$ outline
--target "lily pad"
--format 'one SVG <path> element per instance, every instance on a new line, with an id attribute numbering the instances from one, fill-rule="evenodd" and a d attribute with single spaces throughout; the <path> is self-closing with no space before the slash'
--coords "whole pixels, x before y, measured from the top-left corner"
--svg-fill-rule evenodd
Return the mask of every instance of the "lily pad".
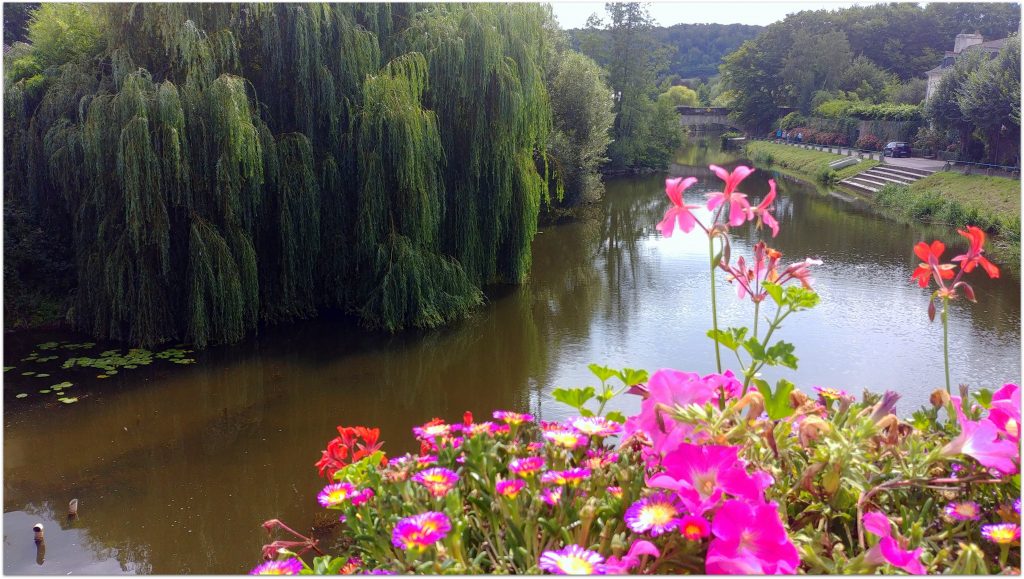
<path id="1" fill-rule="evenodd" d="M 95 376 L 99 379 L 104 379 L 109 377 L 109 376 L 105 374 L 102 374 Z"/>
<path id="2" fill-rule="evenodd" d="M 36 374 L 34 371 L 29 371 L 21 373 L 22 376 L 32 376 Z"/>
<path id="3" fill-rule="evenodd" d="M 37 376 L 35 377 L 42 378 L 48 377 L 51 375 L 47 373 L 40 373 L 35 375 Z"/>
<path id="4" fill-rule="evenodd" d="M 78 397 L 61 397 L 63 398 L 59 398 L 59 401 L 65 404 L 70 404 L 74 403 L 78 401 Z"/>
<path id="5" fill-rule="evenodd" d="M 41 394 L 47 394 L 51 393 L 51 390 L 49 389 L 42 389 L 38 391 Z"/>
<path id="6" fill-rule="evenodd" d="M 5 366 L 4 368 L 4 372 L 6 372 L 15 368 L 16 367 L 10 366 Z"/>
<path id="7" fill-rule="evenodd" d="M 15 398 L 22 399 L 20 398 L 25 398 L 29 395 L 26 393 L 20 393 L 15 396 Z"/>

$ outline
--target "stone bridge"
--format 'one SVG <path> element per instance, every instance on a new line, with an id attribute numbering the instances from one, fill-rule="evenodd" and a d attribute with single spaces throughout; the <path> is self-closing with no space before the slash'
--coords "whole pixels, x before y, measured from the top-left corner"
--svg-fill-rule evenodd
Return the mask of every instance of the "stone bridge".
<path id="1" fill-rule="evenodd" d="M 734 109 L 727 107 L 699 107 L 677 106 L 676 110 L 680 117 L 680 124 L 685 127 L 693 127 L 699 129 L 705 129 L 713 125 L 718 125 L 731 129 L 744 130 L 736 122 L 731 120 L 728 116 Z M 778 117 L 783 116 L 797 109 L 789 107 L 778 107 Z"/>

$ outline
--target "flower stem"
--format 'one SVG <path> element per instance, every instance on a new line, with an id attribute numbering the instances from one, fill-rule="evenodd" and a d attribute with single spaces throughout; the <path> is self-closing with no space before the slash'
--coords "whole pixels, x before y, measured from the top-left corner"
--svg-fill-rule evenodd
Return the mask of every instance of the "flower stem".
<path id="1" fill-rule="evenodd" d="M 948 309 L 949 297 L 943 297 L 943 303 L 941 317 L 943 328 L 944 363 L 945 368 L 945 379 L 947 394 L 951 394 L 951 386 L 949 366 L 948 330 Z"/>
<path id="2" fill-rule="evenodd" d="M 709 235 L 709 251 L 710 263 L 711 285 L 711 300 L 713 320 L 713 327 L 716 337 L 718 333 L 716 296 L 715 285 L 715 271 L 716 267 L 714 251 L 714 237 Z M 722 365 L 720 355 L 720 345 L 717 339 L 714 341 L 715 348 L 717 371 L 720 375 L 722 372 Z"/>

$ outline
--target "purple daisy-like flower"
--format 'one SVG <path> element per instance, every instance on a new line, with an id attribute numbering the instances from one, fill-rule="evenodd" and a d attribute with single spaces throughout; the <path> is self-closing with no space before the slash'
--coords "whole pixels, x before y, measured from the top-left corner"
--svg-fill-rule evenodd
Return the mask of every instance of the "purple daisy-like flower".
<path id="1" fill-rule="evenodd" d="M 571 545 L 559 551 L 544 551 L 539 560 L 539 568 L 554 574 L 571 575 L 596 575 L 605 574 L 604 564 L 604 558 L 598 553 L 586 550 L 576 545 Z"/>
<path id="2" fill-rule="evenodd" d="M 432 440 L 439 437 L 446 437 L 451 435 L 455 427 L 452 425 L 441 422 L 431 421 L 421 426 L 412 428 L 415 438 L 422 440 Z"/>
<path id="3" fill-rule="evenodd" d="M 546 460 L 542 457 L 532 456 L 530 457 L 518 458 L 511 461 L 509 465 L 509 471 L 517 476 L 525 478 L 531 477 L 544 468 Z"/>
<path id="4" fill-rule="evenodd" d="M 970 501 L 964 501 L 962 502 L 950 502 L 944 509 L 945 514 L 948 518 L 960 521 L 973 520 L 978 520 L 981 515 L 981 511 L 980 507 L 976 502 Z"/>
<path id="5" fill-rule="evenodd" d="M 515 499 L 519 492 L 525 488 L 526 484 L 523 480 L 514 480 L 512 481 L 499 481 L 496 485 L 496 491 L 498 494 L 511 499 Z"/>
<path id="6" fill-rule="evenodd" d="M 489 436 L 493 434 L 494 423 L 489 421 L 485 421 L 487 422 L 475 423 L 463 430 L 468 436 L 487 435 Z"/>
<path id="7" fill-rule="evenodd" d="M 519 425 L 525 422 L 533 422 L 535 417 L 529 414 L 512 412 L 513 411 L 494 411 L 492 415 L 494 419 L 509 425 Z"/>
<path id="8" fill-rule="evenodd" d="M 302 562 L 296 558 L 291 558 L 283 561 L 268 561 L 256 567 L 250 571 L 249 575 L 299 575 L 303 568 Z"/>
<path id="9" fill-rule="evenodd" d="M 449 518 L 442 512 L 435 512 L 431 511 L 399 520 L 392 533 L 392 543 L 395 547 L 405 550 L 413 549 L 414 550 L 423 549 L 445 538 L 451 529 Z"/>
<path id="10" fill-rule="evenodd" d="M 424 466 L 437 463 L 438 459 L 437 455 L 426 455 L 422 456 L 416 456 L 416 462 L 418 466 Z"/>
<path id="11" fill-rule="evenodd" d="M 346 501 L 351 499 L 360 492 L 352 484 L 345 482 L 326 485 L 319 494 L 317 498 L 321 506 L 328 508 L 340 505 Z"/>
<path id="12" fill-rule="evenodd" d="M 981 530 L 982 536 L 993 543 L 1002 544 L 1009 544 L 1019 540 L 1021 531 L 1019 525 L 1012 523 L 1000 523 L 996 524 L 982 525 Z"/>
<path id="13" fill-rule="evenodd" d="M 1021 515 L 1021 499 L 1019 498 L 1014 502 L 1013 507 L 1015 511 L 1018 515 Z"/>
<path id="14" fill-rule="evenodd" d="M 684 514 L 684 508 L 677 498 L 666 493 L 659 492 L 634 502 L 625 513 L 624 519 L 628 527 L 633 531 L 639 533 L 649 533 L 654 537 L 677 528 L 680 516 Z"/>
<path id="15" fill-rule="evenodd" d="M 598 469 L 617 462 L 619 458 L 619 454 L 609 452 L 604 449 L 592 449 L 587 451 L 585 458 L 581 462 L 582 465 L 591 469 Z"/>
<path id="16" fill-rule="evenodd" d="M 562 487 L 549 487 L 543 489 L 541 492 L 541 499 L 547 504 L 554 507 L 560 503 L 563 493 Z"/>
<path id="17" fill-rule="evenodd" d="M 420 472 L 415 475 L 412 480 L 424 486 L 432 496 L 439 497 L 443 496 L 450 492 L 454 487 L 458 480 L 458 475 L 449 469 L 441 467 L 434 467 Z"/>
<path id="18" fill-rule="evenodd" d="M 587 468 L 581 468 L 577 467 L 563 471 L 550 471 L 543 474 L 540 481 L 545 484 L 566 485 L 575 486 L 591 476 L 591 470 Z"/>
<path id="19" fill-rule="evenodd" d="M 622 429 L 621 425 L 602 417 L 578 417 L 571 421 L 571 426 L 578 431 L 589 436 L 602 438 L 618 434 Z"/>
<path id="20" fill-rule="evenodd" d="M 543 432 L 544 439 L 558 446 L 569 449 L 574 449 L 587 444 L 588 440 L 587 436 L 580 432 L 573 430 L 562 429 L 558 430 L 552 430 Z"/>

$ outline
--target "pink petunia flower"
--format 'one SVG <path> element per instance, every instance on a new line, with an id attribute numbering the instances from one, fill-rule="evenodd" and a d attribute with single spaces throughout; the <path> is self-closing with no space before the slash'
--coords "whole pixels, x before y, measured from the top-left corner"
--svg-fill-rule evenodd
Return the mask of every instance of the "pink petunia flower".
<path id="1" fill-rule="evenodd" d="M 714 445 L 698 445 L 683 443 L 673 451 L 667 454 L 661 462 L 666 472 L 655 476 L 648 481 L 648 487 L 663 488 L 676 491 L 690 512 L 699 515 L 714 507 L 722 498 L 724 493 L 756 503 L 764 502 L 763 491 L 773 482 L 769 474 L 761 472 L 749 475 L 739 462 L 738 455 L 740 448 Z"/>
<path id="2" fill-rule="evenodd" d="M 539 559 L 539 567 L 543 570 L 554 574 L 567 575 L 598 575 L 605 574 L 604 559 L 601 555 L 595 552 L 586 550 L 574 544 L 559 551 L 544 551 Z"/>
<path id="3" fill-rule="evenodd" d="M 753 173 L 755 169 L 741 165 L 736 167 L 731 173 L 724 169 L 715 165 L 710 165 L 709 169 L 726 183 L 722 192 L 713 193 L 708 196 L 707 208 L 712 211 L 724 204 L 729 204 L 729 225 L 734 227 L 741 225 L 746 221 L 750 207 L 745 194 L 737 192 L 736 188 L 743 179 Z"/>
<path id="4" fill-rule="evenodd" d="M 450 519 L 444 512 L 426 512 L 421 514 L 401 519 L 395 526 L 392 536 L 392 543 L 395 547 L 405 550 L 421 550 L 445 538 L 451 529 Z"/>
<path id="5" fill-rule="evenodd" d="M 679 423 L 664 414 L 663 409 L 692 404 L 702 405 L 717 399 L 715 389 L 719 383 L 702 379 L 699 374 L 683 372 L 670 369 L 660 369 L 651 376 L 648 382 L 649 395 L 641 402 L 641 411 L 634 424 L 651 439 L 652 443 L 656 446 L 675 429 L 682 429 L 686 434 L 693 430 L 691 426 Z"/>
<path id="6" fill-rule="evenodd" d="M 897 538 L 891 535 L 891 522 L 882 512 L 868 512 L 863 515 L 863 525 L 865 530 L 881 538 L 879 543 L 869 549 L 865 556 L 865 562 L 875 566 L 888 563 L 911 574 L 921 575 L 926 574 L 926 570 L 920 562 L 920 556 L 924 549 L 920 548 L 910 551 L 903 548 Z"/>
<path id="7" fill-rule="evenodd" d="M 984 419 L 977 421 L 968 420 L 962 411 L 961 398 L 954 395 L 951 399 L 956 410 L 961 428 L 961 433 L 941 450 L 942 456 L 953 456 L 959 454 L 965 454 L 974 458 L 983 465 L 1005 474 L 1012 474 L 1016 472 L 1019 459 L 1019 446 L 1015 443 L 1001 438 L 999 429 L 990 419 Z"/>
<path id="8" fill-rule="evenodd" d="M 701 206 L 697 205 L 686 205 L 683 198 L 683 192 L 698 181 L 696 177 L 684 178 L 666 179 L 665 184 L 666 193 L 673 205 L 667 211 L 662 221 L 657 224 L 657 229 L 666 237 L 671 237 L 677 225 L 685 233 L 689 233 L 698 222 L 690 210 Z"/>
<path id="9" fill-rule="evenodd" d="M 420 472 L 415 475 L 412 480 L 424 486 L 433 497 L 442 497 L 449 493 L 454 487 L 458 480 L 458 475 L 454 472 L 448 469 L 440 467 L 435 467 Z"/>
<path id="10" fill-rule="evenodd" d="M 302 562 L 296 558 L 292 558 L 282 561 L 267 561 L 251 570 L 249 575 L 299 575 L 303 568 Z"/>
<path id="11" fill-rule="evenodd" d="M 648 533 L 655 537 L 677 528 L 679 517 L 683 514 L 684 510 L 678 499 L 666 493 L 659 492 L 636 501 L 625 512 L 624 519 L 628 528 L 637 533 Z"/>
<path id="12" fill-rule="evenodd" d="M 511 499 L 515 499 L 519 493 L 525 488 L 526 484 L 523 480 L 515 480 L 513 481 L 499 481 L 496 485 L 496 492 L 500 495 Z"/>
<path id="13" fill-rule="evenodd" d="M 519 477 L 528 478 L 533 476 L 545 467 L 545 458 L 533 456 L 514 459 L 509 463 L 509 471 Z"/>
<path id="14" fill-rule="evenodd" d="M 1020 388 L 1015 384 L 1006 384 L 993 394 L 990 410 L 987 418 L 998 428 L 1007 439 L 1017 443 L 1020 439 L 1021 405 L 1021 395 Z"/>
<path id="15" fill-rule="evenodd" d="M 1003 523 L 997 524 L 982 525 L 981 530 L 982 536 L 993 543 L 1002 544 L 1008 544 L 1019 541 L 1021 532 L 1020 526 L 1013 523 Z"/>
<path id="16" fill-rule="evenodd" d="M 641 557 L 645 555 L 657 558 L 660 556 L 660 552 L 654 544 L 645 540 L 636 540 L 630 547 L 626 555 L 620 559 L 617 557 L 609 557 L 605 565 L 606 573 L 610 575 L 627 575 L 642 563 Z"/>
<path id="17" fill-rule="evenodd" d="M 789 538 L 781 521 L 776 503 L 755 504 L 740 500 L 728 500 L 716 511 L 711 527 L 713 538 L 709 544 L 706 561 L 707 574 L 794 574 L 800 563 L 798 551 Z"/>

